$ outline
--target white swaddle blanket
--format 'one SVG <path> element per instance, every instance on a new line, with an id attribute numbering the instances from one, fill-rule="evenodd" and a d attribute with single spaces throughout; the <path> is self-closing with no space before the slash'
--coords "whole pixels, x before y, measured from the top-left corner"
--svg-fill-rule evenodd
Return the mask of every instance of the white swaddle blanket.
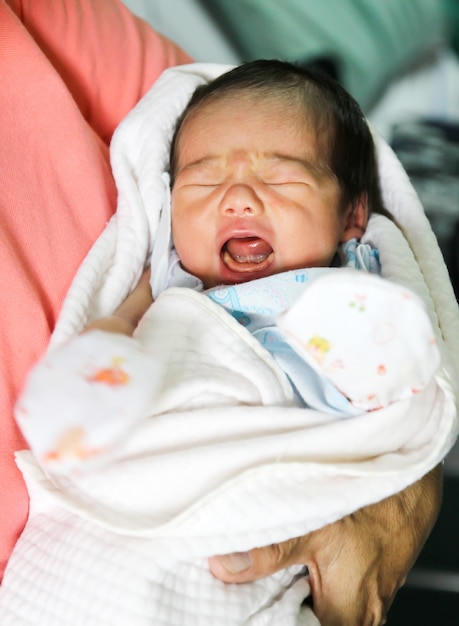
<path id="1" fill-rule="evenodd" d="M 299 566 L 247 585 L 226 585 L 214 579 L 207 570 L 207 556 L 253 548 L 299 536 L 407 487 L 440 462 L 453 444 L 457 431 L 456 411 L 459 363 L 459 315 L 448 275 L 431 228 L 405 174 L 389 147 L 378 139 L 377 146 L 384 201 L 406 233 L 381 216 L 372 216 L 365 238 L 379 249 L 383 275 L 412 288 L 426 303 L 444 362 L 434 381 L 419 394 L 371 414 L 344 420 L 294 405 L 290 383 L 269 354 L 220 307 L 201 294 L 184 288 L 163 291 L 136 333 L 142 345 L 159 355 L 157 377 L 168 385 L 148 416 L 118 445 L 115 464 L 95 466 L 90 474 L 47 477 L 29 451 L 17 454 L 31 497 L 30 519 L 11 557 L 0 592 L 0 622 L 2 626 L 28 624 L 35 626 L 136 626 L 293 625 L 313 626 L 319 623 L 309 608 L 300 606 L 310 587 Z M 167 70 L 116 131 L 111 148 L 113 168 L 119 192 L 118 210 L 82 265 L 69 292 L 51 344 L 51 351 L 81 330 L 88 321 L 112 312 L 136 283 L 157 242 L 168 242 L 167 220 L 163 220 L 158 234 L 160 210 L 167 211 L 169 199 L 163 176 L 168 164 L 169 142 L 174 124 L 194 88 L 228 68 L 216 65 L 198 64 Z M 153 281 L 160 280 L 166 245 L 153 251 Z"/>

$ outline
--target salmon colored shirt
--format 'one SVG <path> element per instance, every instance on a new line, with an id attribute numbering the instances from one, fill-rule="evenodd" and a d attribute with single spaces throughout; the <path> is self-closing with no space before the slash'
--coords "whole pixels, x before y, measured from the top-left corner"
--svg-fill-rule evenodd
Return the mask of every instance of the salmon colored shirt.
<path id="1" fill-rule="evenodd" d="M 115 127 L 166 67 L 192 61 L 179 48 L 155 32 L 144 22 L 136 18 L 117 0 L 0 0 L 0 266 L 1 286 L 0 377 L 0 579 L 12 549 L 25 523 L 28 511 L 28 497 L 22 478 L 14 463 L 14 451 L 27 447 L 14 422 L 12 409 L 29 368 L 45 349 L 70 282 L 82 260 L 115 209 L 116 193 L 109 165 L 108 144 Z"/>

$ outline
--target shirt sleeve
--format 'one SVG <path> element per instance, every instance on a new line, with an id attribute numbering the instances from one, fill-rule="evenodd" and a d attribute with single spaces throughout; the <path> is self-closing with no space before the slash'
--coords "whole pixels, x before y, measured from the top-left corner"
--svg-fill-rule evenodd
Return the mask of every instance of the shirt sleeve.
<path id="1" fill-rule="evenodd" d="M 110 168 L 108 144 L 114 129 L 166 67 L 190 61 L 189 57 L 177 47 L 134 16 L 117 0 L 0 0 L 0 223 L 0 283 L 2 287 L 2 305 L 0 309 L 0 505 L 0 581 L 10 554 L 27 518 L 28 493 L 14 460 L 14 452 L 27 446 L 13 418 L 13 408 L 31 366 L 45 350 L 65 294 L 78 267 L 116 208 L 116 189 Z"/>
<path id="2" fill-rule="evenodd" d="M 99 136 L 108 142 L 116 126 L 167 67 L 191 62 L 191 58 L 177 45 L 157 32 L 145 21 L 133 15 L 120 0 L 52 0 L 7 0 L 37 44 L 61 76 L 83 115 Z"/>

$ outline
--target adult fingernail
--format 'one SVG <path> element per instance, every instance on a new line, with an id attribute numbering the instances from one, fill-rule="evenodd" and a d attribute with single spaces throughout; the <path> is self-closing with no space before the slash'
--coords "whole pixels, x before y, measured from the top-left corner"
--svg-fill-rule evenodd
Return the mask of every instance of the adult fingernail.
<path id="1" fill-rule="evenodd" d="M 250 554 L 247 552 L 240 552 L 219 556 L 218 558 L 220 562 L 227 571 L 232 574 L 236 574 L 246 570 L 252 565 Z"/>

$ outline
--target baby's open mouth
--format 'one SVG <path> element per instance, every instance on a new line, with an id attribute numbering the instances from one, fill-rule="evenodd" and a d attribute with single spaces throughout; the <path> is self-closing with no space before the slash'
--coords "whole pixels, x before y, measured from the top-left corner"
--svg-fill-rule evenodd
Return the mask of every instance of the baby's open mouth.
<path id="1" fill-rule="evenodd" d="M 274 257 L 274 252 L 270 245 L 263 239 L 256 237 L 243 237 L 241 238 L 231 238 L 223 245 L 221 257 L 224 263 L 231 271 L 242 272 L 246 272 L 261 271 L 270 265 Z"/>

